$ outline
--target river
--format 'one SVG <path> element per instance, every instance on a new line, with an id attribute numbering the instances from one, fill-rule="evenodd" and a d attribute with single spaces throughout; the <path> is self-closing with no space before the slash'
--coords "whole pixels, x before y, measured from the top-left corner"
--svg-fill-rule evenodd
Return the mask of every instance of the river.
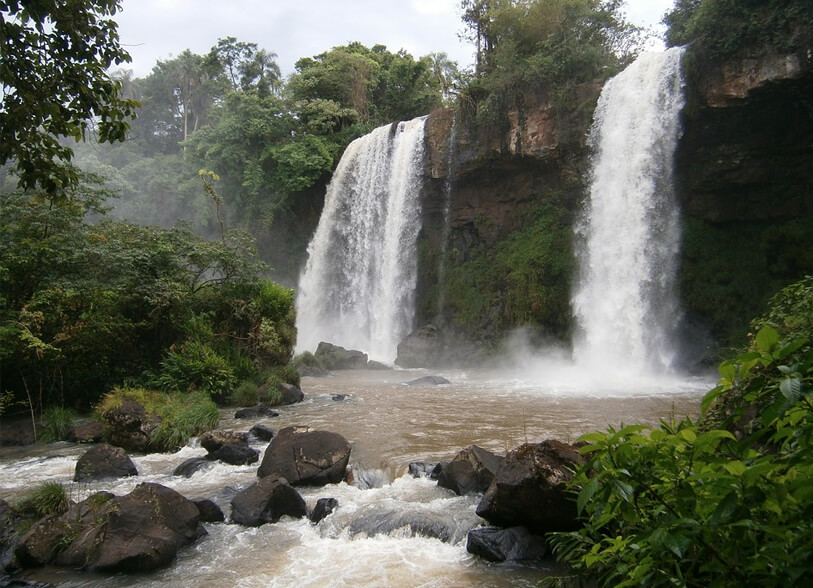
<path id="1" fill-rule="evenodd" d="M 436 371 L 452 383 L 439 386 L 407 386 L 403 383 L 428 374 L 425 370 L 360 371 L 337 372 L 326 378 L 303 378 L 304 403 L 279 408 L 280 416 L 256 421 L 236 421 L 226 409 L 220 427 L 246 431 L 257 421 L 276 429 L 291 425 L 306 425 L 343 434 L 352 444 L 350 465 L 364 489 L 347 483 L 300 491 L 311 508 L 319 497 L 337 497 L 340 507 L 315 527 L 306 520 L 287 520 L 253 529 L 229 524 L 206 524 L 209 535 L 180 551 L 178 559 L 166 569 L 142 575 L 105 576 L 60 569 L 33 570 L 27 578 L 75 587 L 177 586 L 219 587 L 312 586 L 396 587 L 533 586 L 546 572 L 546 568 L 487 564 L 465 552 L 466 531 L 484 522 L 474 514 L 479 496 L 458 497 L 425 478 L 412 478 L 407 472 L 409 462 L 447 460 L 467 445 L 476 444 L 500 454 L 526 441 L 536 442 L 549 438 L 572 441 L 585 432 L 636 422 L 655 424 L 661 419 L 697 414 L 700 398 L 710 384 L 709 380 L 681 378 L 612 383 L 591 379 L 575 368 L 552 363 L 495 371 Z M 62 480 L 76 499 L 102 488 L 123 495 L 143 481 L 162 483 L 191 498 L 207 497 L 217 502 L 228 516 L 231 496 L 256 480 L 256 464 L 247 467 L 218 464 L 187 479 L 170 474 L 185 459 L 206 454 L 195 440 L 177 453 L 133 456 L 140 476 L 92 485 L 71 483 L 76 459 L 87 448 L 67 443 L 33 447 L 0 449 L 0 498 L 13 499 L 26 489 L 46 480 Z M 451 541 L 415 536 L 405 528 L 378 535 L 356 523 L 360 520 L 389 520 L 402 515 L 431 520 L 449 530 Z M 267 444 L 257 441 L 254 446 L 262 451 Z M 333 400 L 337 394 L 347 395 L 344 400 Z"/>

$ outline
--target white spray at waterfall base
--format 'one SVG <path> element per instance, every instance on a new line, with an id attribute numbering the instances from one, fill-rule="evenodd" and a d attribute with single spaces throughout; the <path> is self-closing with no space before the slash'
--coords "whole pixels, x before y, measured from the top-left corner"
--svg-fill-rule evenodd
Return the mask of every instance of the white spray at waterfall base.
<path id="1" fill-rule="evenodd" d="M 579 331 L 574 342 L 574 354 L 577 364 L 595 372 L 635 376 L 640 374 L 669 372 L 675 364 L 677 328 L 680 318 L 676 279 L 680 239 L 679 213 L 673 190 L 673 158 L 681 131 L 680 115 L 684 102 L 681 64 L 682 48 L 674 48 L 662 53 L 646 53 L 605 85 L 598 103 L 589 141 L 594 151 L 590 181 L 589 201 L 577 230 L 580 273 L 572 302 Z"/>
<path id="2" fill-rule="evenodd" d="M 411 329 L 414 315 L 417 262 L 416 241 L 420 226 L 419 182 L 423 163 L 424 124 L 426 116 L 414 120 L 381 127 L 351 143 L 339 163 L 327 191 L 324 209 L 314 236 L 308 248 L 309 258 L 300 280 L 297 301 L 298 352 L 314 350 L 320 341 L 324 341 L 367 352 L 374 360 L 394 362 L 398 343 Z"/>

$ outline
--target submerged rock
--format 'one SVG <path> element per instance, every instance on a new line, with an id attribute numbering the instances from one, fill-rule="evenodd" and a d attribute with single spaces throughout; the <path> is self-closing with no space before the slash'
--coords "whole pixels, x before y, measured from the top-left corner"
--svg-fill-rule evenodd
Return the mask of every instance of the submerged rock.
<path id="1" fill-rule="evenodd" d="M 185 477 L 188 478 L 195 474 L 196 472 L 213 466 L 212 461 L 204 457 L 194 457 L 186 460 L 176 467 L 173 471 L 172 475 Z"/>
<path id="2" fill-rule="evenodd" d="M 421 386 L 444 385 L 452 383 L 445 378 L 438 376 L 427 376 L 412 380 L 404 383 L 404 385 L 411 386 Z"/>
<path id="3" fill-rule="evenodd" d="M 316 524 L 331 514 L 338 506 L 338 500 L 332 498 L 319 498 L 313 510 L 309 516 L 309 520 L 314 524 Z"/>
<path id="4" fill-rule="evenodd" d="M 282 476 L 293 485 L 321 486 L 330 483 L 338 483 L 344 479 L 351 450 L 349 442 L 342 436 L 336 433 L 314 430 L 308 427 L 288 427 L 281 430 L 268 446 L 257 474 L 261 478 L 273 475 Z"/>
<path id="5" fill-rule="evenodd" d="M 513 527 L 506 529 L 495 527 L 483 527 L 469 531 L 467 539 L 467 551 L 491 562 L 503 562 L 507 561 L 516 562 L 543 560 L 548 553 L 548 546 L 542 537 L 531 534 L 525 527 Z"/>
<path id="6" fill-rule="evenodd" d="M 279 413 L 266 404 L 262 403 L 257 404 L 257 405 L 249 407 L 244 407 L 237 410 L 234 414 L 234 419 L 254 419 L 264 417 L 278 417 Z"/>
<path id="7" fill-rule="evenodd" d="M 263 441 L 270 441 L 274 436 L 274 432 L 271 428 L 266 426 L 262 424 L 256 424 L 248 431 L 249 435 Z"/>

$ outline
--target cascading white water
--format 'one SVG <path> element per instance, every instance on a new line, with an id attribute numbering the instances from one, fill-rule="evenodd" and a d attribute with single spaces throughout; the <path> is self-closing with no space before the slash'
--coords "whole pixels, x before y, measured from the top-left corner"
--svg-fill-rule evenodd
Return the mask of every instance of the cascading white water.
<path id="1" fill-rule="evenodd" d="M 317 229 L 308 249 L 309 258 L 300 280 L 297 301 L 298 352 L 315 349 L 321 340 L 366 352 L 374 359 L 391 363 L 396 357 L 398 343 L 412 328 L 417 270 L 416 238 L 421 227 L 419 193 L 422 166 L 425 116 L 414 120 L 381 127 L 351 143 L 339 163 L 327 191 L 324 208 Z"/>
<path id="2" fill-rule="evenodd" d="M 589 140 L 594 151 L 588 204 L 582 221 L 576 229 L 579 246 L 580 275 L 573 299 L 574 311 L 580 330 L 574 345 L 575 359 L 579 364 L 611 374 L 637 374 L 669 371 L 675 359 L 675 336 L 679 313 L 676 291 L 676 274 L 680 240 L 679 214 L 674 195 L 672 177 L 674 152 L 681 132 L 680 115 L 684 102 L 684 83 L 680 66 L 682 48 L 674 48 L 662 53 L 645 53 L 621 73 L 607 82 L 599 99 Z"/>

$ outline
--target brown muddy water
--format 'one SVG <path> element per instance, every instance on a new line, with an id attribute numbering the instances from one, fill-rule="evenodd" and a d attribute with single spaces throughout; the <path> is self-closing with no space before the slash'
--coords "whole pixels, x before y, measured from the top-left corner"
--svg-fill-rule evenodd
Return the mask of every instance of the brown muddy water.
<path id="1" fill-rule="evenodd" d="M 327 378 L 303 378 L 304 403 L 279 409 L 280 417 L 248 421 L 231 419 L 232 411 L 224 411 L 221 427 L 245 431 L 258 421 L 276 429 L 291 425 L 306 425 L 343 434 L 352 444 L 351 467 L 366 488 L 345 484 L 300 491 L 310 507 L 321 497 L 337 497 L 340 508 L 316 527 L 305 520 L 288 520 L 254 529 L 227 524 L 207 524 L 208 535 L 180 552 L 178 559 L 166 569 L 138 576 L 102 576 L 67 570 L 48 569 L 31 572 L 26 577 L 63 586 L 90 587 L 171 586 L 225 587 L 306 586 L 402 587 L 533 586 L 546 572 L 545 568 L 486 564 L 465 552 L 466 531 L 485 522 L 474 514 L 479 496 L 458 497 L 425 478 L 412 479 L 407 473 L 409 462 L 448 460 L 467 445 L 476 444 L 500 454 L 526 441 L 535 442 L 550 438 L 573 441 L 586 432 L 632 423 L 658 424 L 659 420 L 698 413 L 700 397 L 714 383 L 703 378 L 662 378 L 607 381 L 565 365 L 539 364 L 498 371 L 441 370 L 430 373 L 449 379 L 450 385 L 407 386 L 403 383 L 430 374 L 424 370 L 362 371 L 337 372 Z M 134 456 L 139 477 L 91 485 L 71 482 L 77 457 L 87 448 L 65 443 L 33 448 L 0 448 L 0 498 L 15 500 L 24 490 L 48 479 L 65 483 L 76 500 L 102 488 L 123 495 L 144 480 L 164 484 L 191 498 L 209 497 L 219 504 L 228 517 L 231 496 L 256 480 L 256 466 L 216 465 L 187 479 L 170 475 L 178 463 L 206 452 L 193 440 L 177 453 Z M 380 535 L 353 523 L 363 518 L 378 520 L 404 515 L 431 519 L 448 530 L 449 542 L 414 535 L 406 527 Z M 263 451 L 266 444 L 258 442 L 255 447 Z"/>

